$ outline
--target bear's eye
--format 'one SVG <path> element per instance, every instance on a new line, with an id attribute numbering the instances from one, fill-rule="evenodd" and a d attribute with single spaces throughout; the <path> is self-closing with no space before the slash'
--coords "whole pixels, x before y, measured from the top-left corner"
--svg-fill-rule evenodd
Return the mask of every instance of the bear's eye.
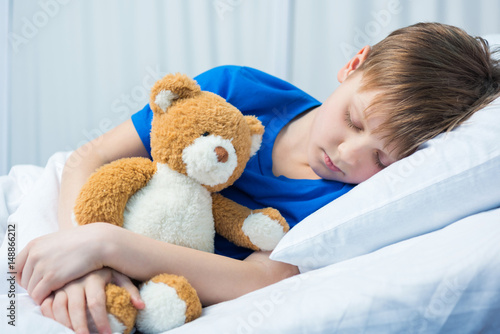
<path id="1" fill-rule="evenodd" d="M 210 133 L 208 132 L 206 132 L 201 135 L 205 137 L 210 135 Z"/>

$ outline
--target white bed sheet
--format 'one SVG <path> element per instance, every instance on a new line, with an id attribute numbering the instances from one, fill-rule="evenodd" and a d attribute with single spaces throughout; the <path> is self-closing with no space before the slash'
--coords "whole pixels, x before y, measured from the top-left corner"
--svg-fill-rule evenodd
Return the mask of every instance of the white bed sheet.
<path id="1" fill-rule="evenodd" d="M 500 208 L 464 219 L 438 231 L 389 246 L 376 252 L 306 273 L 257 291 L 232 301 L 206 308 L 202 317 L 171 332 L 174 333 L 386 333 L 500 333 L 500 281 Z"/>
<path id="2" fill-rule="evenodd" d="M 246 295 L 235 300 L 204 308 L 202 317 L 170 332 L 175 333 L 333 333 L 494 333 L 500 331 L 500 279 L 500 208 L 466 218 L 443 229 L 415 238 L 391 245 L 375 252 L 300 275 Z M 5 200 L 0 205 L 0 224 L 4 231 L 6 224 L 16 224 L 17 252 L 32 238 L 57 230 L 56 216 L 60 177 L 67 153 L 57 153 L 49 161 L 46 167 L 18 166 L 8 175 L 0 178 L 0 200 Z M 6 314 L 1 317 L 0 333 L 72 333 L 68 329 L 41 315 L 39 309 L 18 286 L 16 328 L 7 325 Z M 7 297 L 8 282 L 4 278 L 0 282 L 0 309 L 5 310 L 11 299 Z M 6 242 L 0 248 L 0 265 L 2 273 L 7 273 Z"/>
<path id="3" fill-rule="evenodd" d="M 10 287 L 8 279 L 10 277 L 7 258 L 8 252 L 7 234 L 4 233 L 8 225 L 15 225 L 15 244 L 18 252 L 32 239 L 50 232 L 57 230 L 57 207 L 59 192 L 60 179 L 63 167 L 69 153 L 60 152 L 50 158 L 45 168 L 28 165 L 21 165 L 13 167 L 7 176 L 0 176 L 0 229 L 2 240 L 0 248 L 0 270 L 1 275 L 0 284 L 0 307 L 2 311 L 0 325 L 0 333 L 74 333 L 56 322 L 42 316 L 39 309 L 21 287 L 16 285 L 16 299 L 10 298 L 8 294 Z M 16 327 L 8 325 L 7 308 L 14 299 L 16 306 Z"/>

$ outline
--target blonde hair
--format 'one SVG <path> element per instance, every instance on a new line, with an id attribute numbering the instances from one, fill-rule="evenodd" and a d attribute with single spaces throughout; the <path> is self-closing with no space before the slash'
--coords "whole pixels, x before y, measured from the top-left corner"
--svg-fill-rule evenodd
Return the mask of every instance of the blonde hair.
<path id="1" fill-rule="evenodd" d="M 467 119 L 476 111 L 491 102 L 499 93 L 500 70 L 499 61 L 493 58 L 486 40 L 468 35 L 465 31 L 456 27 L 437 23 L 419 23 L 395 31 L 373 47 L 367 58 L 358 68 L 363 76 L 360 91 L 368 91 L 373 90 L 378 92 L 368 109 L 377 113 L 381 112 L 387 114 L 386 120 L 376 130 L 388 144 L 395 144 L 396 155 L 401 158 L 413 153 L 421 144 L 441 133 L 451 130 Z"/>

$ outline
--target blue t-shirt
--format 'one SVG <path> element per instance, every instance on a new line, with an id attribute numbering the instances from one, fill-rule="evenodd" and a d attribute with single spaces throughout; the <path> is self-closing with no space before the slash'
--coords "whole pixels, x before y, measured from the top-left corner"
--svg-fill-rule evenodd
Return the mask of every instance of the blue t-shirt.
<path id="1" fill-rule="evenodd" d="M 249 161 L 241 177 L 230 187 L 222 191 L 221 194 L 251 209 L 273 207 L 279 210 L 291 228 L 307 216 L 352 189 L 353 185 L 335 181 L 322 180 L 292 179 L 283 176 L 275 177 L 272 171 L 272 151 L 275 139 L 282 128 L 296 116 L 312 108 L 319 106 L 320 102 L 291 84 L 268 74 L 252 68 L 235 66 L 220 66 L 203 73 L 195 78 L 202 89 L 220 95 L 246 115 L 255 115 L 265 127 L 261 148 Z M 153 113 L 147 104 L 143 109 L 132 116 L 133 123 L 144 145 L 150 153 L 150 133 Z M 235 245 L 219 235 L 215 237 L 215 253 L 239 259 L 247 257 L 252 251 Z"/>

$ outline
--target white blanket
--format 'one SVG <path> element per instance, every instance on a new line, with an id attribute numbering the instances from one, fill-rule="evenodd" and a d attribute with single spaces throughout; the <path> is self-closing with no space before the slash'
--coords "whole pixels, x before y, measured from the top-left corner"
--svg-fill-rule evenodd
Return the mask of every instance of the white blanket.
<path id="1" fill-rule="evenodd" d="M 500 208 L 466 218 L 441 230 L 395 244 L 369 254 L 300 275 L 246 295 L 240 298 L 204 309 L 202 317 L 175 330 L 171 333 L 360 333 L 493 333 L 500 331 L 500 242 Z M 73 333 L 61 325 L 42 316 L 39 309 L 18 285 L 16 298 L 9 297 L 8 236 L 5 232 L 9 226 L 15 226 L 15 242 L 19 252 L 32 238 L 57 230 L 56 214 L 61 171 L 68 153 L 56 153 L 44 168 L 29 166 L 17 166 L 6 176 L 0 177 L 0 230 L 4 240 L 0 249 L 0 267 L 6 278 L 0 280 L 0 309 L 5 313 L 0 316 L 0 333 Z M 15 301 L 15 327 L 8 324 L 9 306 Z"/>
<path id="2" fill-rule="evenodd" d="M 16 298 L 12 298 L 8 295 L 11 288 L 9 279 L 11 275 L 8 267 L 9 233 L 5 233 L 8 228 L 15 229 L 15 235 L 9 234 L 14 241 L 17 254 L 31 240 L 37 237 L 57 230 L 57 208 L 59 192 L 60 179 L 64 165 L 69 153 L 58 153 L 50 158 L 45 168 L 28 165 L 21 165 L 13 167 L 8 175 L 0 177 L 0 231 L 3 242 L 0 248 L 0 272 L 6 277 L 0 280 L 0 308 L 5 314 L 1 314 L 0 333 L 74 333 L 61 325 L 42 316 L 40 310 L 22 288 L 16 284 Z M 15 301 L 14 326 L 8 323 L 13 320 L 7 317 L 11 312 L 6 309 Z"/>

